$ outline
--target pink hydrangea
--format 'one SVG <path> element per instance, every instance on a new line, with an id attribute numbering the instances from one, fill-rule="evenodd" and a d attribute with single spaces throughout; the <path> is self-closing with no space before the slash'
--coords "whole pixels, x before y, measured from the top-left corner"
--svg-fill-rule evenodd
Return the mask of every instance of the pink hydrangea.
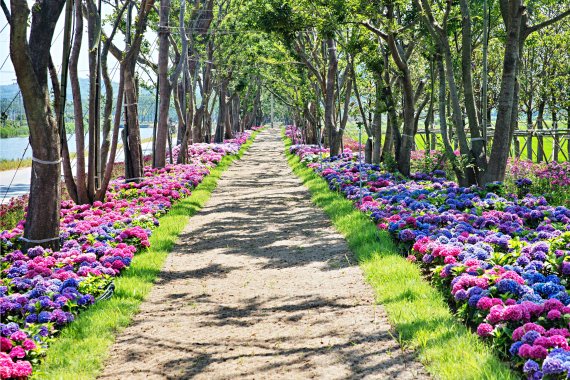
<path id="1" fill-rule="evenodd" d="M 24 358 L 26 355 L 25 351 L 22 347 L 18 346 L 17 346 L 13 348 L 12 349 L 10 352 L 10 356 L 12 359 L 19 358 Z"/>
<path id="2" fill-rule="evenodd" d="M 477 334 L 482 337 L 486 337 L 491 335 L 494 329 L 493 326 L 487 323 L 481 323 L 477 328 Z"/>

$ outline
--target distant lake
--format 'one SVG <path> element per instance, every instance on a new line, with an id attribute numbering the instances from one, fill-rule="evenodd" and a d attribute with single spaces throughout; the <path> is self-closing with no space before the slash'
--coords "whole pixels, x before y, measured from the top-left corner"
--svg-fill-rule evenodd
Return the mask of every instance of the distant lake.
<path id="1" fill-rule="evenodd" d="M 25 151 L 29 141 L 28 137 L 16 137 L 14 138 L 10 138 L 0 139 L 0 159 L 7 160 L 14 160 L 22 158 L 32 158 L 31 146 Z M 141 128 L 141 139 L 152 138 L 153 128 Z M 74 135 L 68 135 L 68 142 L 69 148 L 72 153 L 76 151 Z M 119 143 L 122 141 L 119 135 Z M 85 143 L 87 147 L 87 137 Z"/>

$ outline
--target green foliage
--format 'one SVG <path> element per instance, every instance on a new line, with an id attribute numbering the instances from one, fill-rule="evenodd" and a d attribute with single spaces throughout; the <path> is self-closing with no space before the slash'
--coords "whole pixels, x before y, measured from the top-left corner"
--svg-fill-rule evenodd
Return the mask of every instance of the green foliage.
<path id="1" fill-rule="evenodd" d="M 19 122 L 11 121 L 7 121 L 0 124 L 0 138 L 9 138 L 14 137 L 27 136 L 29 132 L 27 124 Z"/>

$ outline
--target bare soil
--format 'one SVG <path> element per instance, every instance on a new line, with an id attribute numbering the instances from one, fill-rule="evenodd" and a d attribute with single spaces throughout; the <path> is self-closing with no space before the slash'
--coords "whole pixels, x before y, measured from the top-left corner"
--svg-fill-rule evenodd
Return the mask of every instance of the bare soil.
<path id="1" fill-rule="evenodd" d="M 310 194 L 288 167 L 278 130 L 270 129 L 262 132 L 248 152 L 225 173 L 204 208 L 190 220 L 164 267 L 153 289 L 130 326 L 120 333 L 113 347 L 101 378 L 108 379 L 144 378 L 161 379 L 307 379 L 311 378 L 334 379 L 360 378 L 373 379 L 416 379 L 428 377 L 423 367 L 415 359 L 413 353 L 401 349 L 380 305 L 375 305 L 372 287 L 367 284 L 344 239 L 334 229 L 324 213 L 310 202 Z"/>

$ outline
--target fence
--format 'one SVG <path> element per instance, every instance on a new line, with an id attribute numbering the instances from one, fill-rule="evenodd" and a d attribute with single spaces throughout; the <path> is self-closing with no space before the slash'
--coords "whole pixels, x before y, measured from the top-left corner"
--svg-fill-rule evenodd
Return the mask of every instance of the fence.
<path id="1" fill-rule="evenodd" d="M 528 130 L 518 130 L 514 132 L 510 155 L 514 158 L 531 160 L 536 162 L 565 161 L 570 161 L 570 129 L 532 129 Z M 416 145 L 418 149 L 423 149 L 427 146 L 434 150 L 441 143 L 440 130 L 430 130 L 426 136 L 426 130 L 418 130 L 416 141 Z M 489 130 L 488 134 L 489 146 L 489 150 L 491 145 L 493 137 L 493 130 Z M 452 143 L 457 149 L 457 141 L 452 137 Z"/>

